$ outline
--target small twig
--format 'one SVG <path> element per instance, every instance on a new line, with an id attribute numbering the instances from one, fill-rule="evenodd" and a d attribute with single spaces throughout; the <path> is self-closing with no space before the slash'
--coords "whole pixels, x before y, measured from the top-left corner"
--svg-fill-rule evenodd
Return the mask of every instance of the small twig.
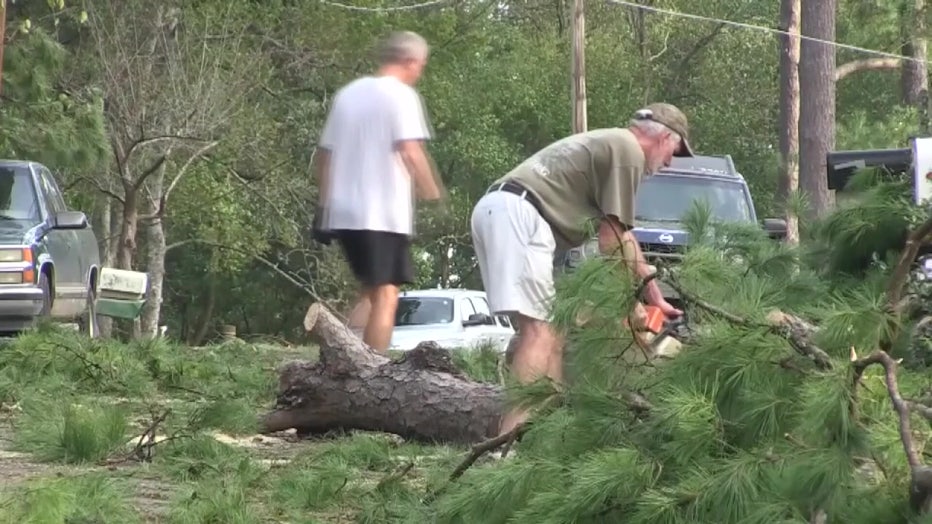
<path id="1" fill-rule="evenodd" d="M 484 454 L 516 440 L 522 436 L 530 427 L 525 423 L 522 423 L 515 426 L 512 430 L 474 445 L 467 456 L 450 475 L 449 479 L 450 483 L 458 478 Z"/>
<path id="2" fill-rule="evenodd" d="M 132 453 L 132 455 L 142 459 L 147 459 L 151 457 L 143 454 L 143 450 L 151 449 L 151 444 L 154 443 L 157 429 L 166 419 L 171 412 L 170 407 L 162 412 L 159 416 L 156 416 L 140 437 Z"/>
<path id="3" fill-rule="evenodd" d="M 408 461 L 402 469 L 392 474 L 388 475 L 379 481 L 375 489 L 378 490 L 382 489 L 386 484 L 399 480 L 409 473 L 414 467 L 414 462 Z"/>
<path id="4" fill-rule="evenodd" d="M 805 370 L 796 365 L 793 361 L 793 356 L 788 356 L 773 363 L 780 366 L 781 368 L 805 374 Z"/>

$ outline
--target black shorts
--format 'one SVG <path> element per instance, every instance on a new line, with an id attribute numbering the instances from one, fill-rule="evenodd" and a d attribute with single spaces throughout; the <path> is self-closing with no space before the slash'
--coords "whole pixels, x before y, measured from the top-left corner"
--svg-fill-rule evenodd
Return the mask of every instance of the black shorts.
<path id="1" fill-rule="evenodd" d="M 332 232 L 341 245 L 348 263 L 356 279 L 365 287 L 373 287 L 387 284 L 400 285 L 414 283 L 414 266 L 410 251 L 410 236 L 402 234 L 384 231 L 362 230 L 336 230 Z"/>

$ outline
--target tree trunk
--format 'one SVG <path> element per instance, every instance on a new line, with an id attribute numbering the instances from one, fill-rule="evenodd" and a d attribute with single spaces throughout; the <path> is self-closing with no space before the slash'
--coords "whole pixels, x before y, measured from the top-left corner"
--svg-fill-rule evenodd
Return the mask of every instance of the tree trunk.
<path id="1" fill-rule="evenodd" d="M 113 265 L 114 253 L 115 252 L 113 238 L 114 238 L 113 217 L 115 210 L 114 200 L 108 195 L 98 194 L 99 211 L 96 218 L 95 231 L 97 231 L 101 268 L 110 267 Z M 102 338 L 110 338 L 112 335 L 113 323 L 112 318 L 103 316 L 98 316 L 98 330 Z M 116 226 L 119 227 L 119 221 Z"/>
<path id="2" fill-rule="evenodd" d="M 927 47 L 924 18 L 925 14 L 924 0 L 905 0 L 902 21 L 904 45 L 902 54 L 915 60 L 904 60 L 901 69 L 901 82 L 903 102 L 907 105 L 917 106 L 922 101 L 922 93 L 928 90 Z"/>
<path id="3" fill-rule="evenodd" d="M 431 443 L 471 444 L 496 435 L 505 400 L 502 389 L 496 385 L 474 382 L 463 375 L 452 365 L 449 352 L 430 342 L 421 344 L 398 361 L 376 354 L 320 304 L 312 304 L 304 320 L 305 328 L 320 345 L 320 361 L 316 363 L 298 361 L 286 364 L 281 371 L 276 409 L 262 418 L 264 433 L 294 428 L 310 433 L 355 429 L 388 432 L 413 440 Z"/>
<path id="4" fill-rule="evenodd" d="M 203 309 L 201 310 L 195 325 L 187 343 L 190 346 L 200 346 L 206 337 L 211 322 L 213 318 L 213 314 L 216 303 L 217 279 L 211 274 L 207 274 L 208 284 L 207 295 Z M 182 328 L 181 332 L 185 333 L 185 328 Z M 186 316 L 182 314 L 182 319 Z"/>
<path id="5" fill-rule="evenodd" d="M 442 288 L 447 288 L 450 284 L 450 272 L 452 261 L 450 256 L 450 247 L 445 243 L 443 243 L 444 249 L 441 251 L 439 259 L 440 265 L 440 284 Z"/>
<path id="6" fill-rule="evenodd" d="M 138 221 L 138 213 L 136 205 L 137 193 L 131 182 L 124 182 L 124 200 L 122 214 L 122 221 L 116 260 L 117 268 L 128 270 L 133 270 L 133 259 L 136 248 L 136 237 Z"/>
<path id="7" fill-rule="evenodd" d="M 165 269 L 166 242 L 161 218 L 155 218 L 146 226 L 147 264 L 147 269 L 149 284 L 147 299 L 143 307 L 140 318 L 141 336 L 151 338 L 157 336 L 161 310 Z"/>
<path id="8" fill-rule="evenodd" d="M 585 61 L 585 0 L 574 0 L 573 7 L 572 56 L 572 117 L 571 124 L 573 133 L 587 132 L 587 103 Z"/>
<path id="9" fill-rule="evenodd" d="M 810 204 L 809 213 L 812 218 L 823 216 L 833 204 L 833 199 L 827 187 L 826 154 L 835 147 L 835 50 L 831 45 L 810 40 L 802 40 L 800 47 L 799 81 L 800 85 L 800 113 L 799 128 L 800 150 L 800 184 L 807 195 Z M 837 0 L 811 0 L 801 3 L 801 35 L 825 41 L 834 41 Z"/>
<path id="10" fill-rule="evenodd" d="M 147 297 L 140 316 L 140 336 L 152 339 L 158 335 L 158 331 L 162 301 L 165 270 L 166 242 L 164 227 L 160 211 L 167 163 L 163 162 L 154 175 L 147 180 L 148 192 L 146 211 L 145 240 L 146 246 L 146 270 L 148 275 L 149 285 Z"/>
<path id="11" fill-rule="evenodd" d="M 800 27 L 800 0 L 781 0 L 781 18 L 780 27 L 790 35 L 780 35 L 780 116 L 779 120 L 780 168 L 778 190 L 778 201 L 784 210 L 787 226 L 786 242 L 795 246 L 799 241 L 798 217 L 790 204 L 791 197 L 798 191 L 799 185 L 799 74 L 800 40 L 798 36 Z"/>

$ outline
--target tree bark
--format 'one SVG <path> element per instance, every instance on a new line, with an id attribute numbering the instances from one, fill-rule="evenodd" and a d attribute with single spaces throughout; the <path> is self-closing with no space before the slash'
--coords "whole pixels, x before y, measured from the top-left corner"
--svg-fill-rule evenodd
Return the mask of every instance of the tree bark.
<path id="1" fill-rule="evenodd" d="M 809 215 L 814 218 L 823 216 L 833 204 L 833 199 L 827 187 L 826 154 L 835 147 L 835 49 L 823 41 L 835 41 L 835 24 L 838 0 L 821 0 L 801 2 L 801 34 L 806 37 L 818 39 L 822 42 L 805 39 L 801 41 L 799 70 L 800 92 L 800 116 L 799 127 L 800 149 L 800 183 L 809 200 Z"/>
<path id="2" fill-rule="evenodd" d="M 147 268 L 149 283 L 147 298 L 142 310 L 140 318 L 141 336 L 151 338 L 157 336 L 162 302 L 165 265 L 166 240 L 161 218 L 155 218 L 146 226 Z"/>
<path id="3" fill-rule="evenodd" d="M 206 337 L 210 324 L 213 319 L 213 314 L 216 304 L 217 279 L 214 275 L 209 273 L 207 276 L 208 281 L 207 294 L 204 306 L 199 315 L 193 328 L 193 333 L 189 337 L 187 343 L 190 346 L 200 346 Z M 183 326 L 181 333 L 186 333 L 187 326 Z M 187 315 L 182 315 L 183 319 Z"/>
<path id="4" fill-rule="evenodd" d="M 581 133 L 587 131 L 587 103 L 585 61 L 585 0 L 574 0 L 573 7 L 572 58 L 572 129 L 573 133 Z"/>
<path id="5" fill-rule="evenodd" d="M 138 214 L 136 205 L 137 197 L 136 190 L 131 182 L 124 180 L 124 204 L 122 207 L 122 220 L 116 262 L 118 269 L 133 270 L 133 260 L 136 248 L 136 237 L 138 222 Z"/>
<path id="6" fill-rule="evenodd" d="M 800 44 L 799 34 L 800 28 L 800 0 L 781 0 L 781 28 L 790 35 L 780 35 L 780 121 L 779 125 L 780 169 L 778 189 L 778 202 L 783 208 L 787 224 L 786 242 L 792 245 L 798 244 L 799 240 L 798 218 L 790 203 L 790 198 L 799 190 L 799 113 L 800 109 L 799 72 Z"/>
<path id="7" fill-rule="evenodd" d="M 498 385 L 474 382 L 457 370 L 451 361 L 449 352 L 430 342 L 421 344 L 398 361 L 376 354 L 321 304 L 312 304 L 304 320 L 305 329 L 320 346 L 320 360 L 316 363 L 301 361 L 287 363 L 280 371 L 279 393 L 274 411 L 262 417 L 263 432 L 273 432 L 293 428 L 310 433 L 353 429 L 388 432 L 413 440 L 432 443 L 471 444 L 495 436 L 506 400 L 503 391 Z"/>
<path id="8" fill-rule="evenodd" d="M 119 211 L 115 209 L 117 202 L 107 195 L 99 194 L 97 200 L 99 207 L 97 215 L 97 223 L 94 227 L 97 232 L 101 266 L 101 268 L 112 267 L 113 263 L 116 244 L 114 240 L 114 223 L 119 229 L 119 221 L 114 221 L 114 217 Z M 99 334 L 103 338 L 111 338 L 113 329 L 113 319 L 109 317 L 99 316 L 98 321 Z"/>
<path id="9" fill-rule="evenodd" d="M 925 0 L 905 0 L 902 19 L 903 37 L 904 41 L 903 54 L 915 60 L 904 60 L 901 69 L 901 82 L 903 103 L 907 105 L 917 106 L 922 100 L 922 93 L 928 90 L 927 47 L 924 18 L 925 14 Z"/>
<path id="10" fill-rule="evenodd" d="M 147 204 L 146 216 L 150 217 L 145 225 L 146 269 L 148 275 L 149 285 L 146 302 L 143 307 L 140 318 L 140 333 L 142 337 L 153 338 L 157 336 L 162 302 L 165 268 L 166 240 L 162 218 L 159 214 L 163 192 L 166 163 L 163 163 L 156 173 L 147 181 L 149 198 Z"/>
<path id="11" fill-rule="evenodd" d="M 5 33 L 6 27 L 6 21 L 8 13 L 6 7 L 6 1 L 0 3 L 0 93 L 2 93 L 3 60 L 6 37 Z"/>

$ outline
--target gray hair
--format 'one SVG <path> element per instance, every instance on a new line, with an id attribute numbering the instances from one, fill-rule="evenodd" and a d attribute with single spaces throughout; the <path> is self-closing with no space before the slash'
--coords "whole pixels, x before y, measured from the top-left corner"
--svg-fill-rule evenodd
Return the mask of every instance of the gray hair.
<path id="1" fill-rule="evenodd" d="M 632 119 L 630 122 L 631 127 L 637 128 L 647 136 L 656 136 L 664 132 L 669 132 L 676 143 L 681 143 L 682 138 L 679 134 L 660 122 L 649 120 Z"/>
<path id="2" fill-rule="evenodd" d="M 429 49 L 427 42 L 421 35 L 411 31 L 398 31 L 392 33 L 379 44 L 376 53 L 376 59 L 380 65 L 397 64 L 410 60 L 426 59 Z"/>

